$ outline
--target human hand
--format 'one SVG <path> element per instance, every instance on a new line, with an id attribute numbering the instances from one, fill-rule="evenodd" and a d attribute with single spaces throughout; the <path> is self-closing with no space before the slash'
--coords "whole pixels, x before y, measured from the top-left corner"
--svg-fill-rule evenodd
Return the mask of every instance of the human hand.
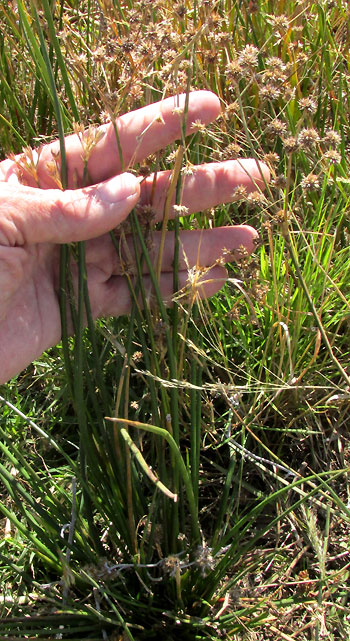
<path id="1" fill-rule="evenodd" d="M 149 176 L 142 182 L 130 173 L 121 173 L 120 159 L 113 124 L 106 124 L 98 130 L 105 133 L 94 148 L 88 163 L 90 187 L 74 189 L 77 184 L 81 184 L 83 171 L 82 147 L 77 135 L 67 136 L 68 190 L 60 191 L 48 170 L 54 152 L 60 151 L 57 141 L 42 147 L 37 166 L 38 186 L 32 175 L 25 173 L 19 180 L 17 164 L 13 158 L 0 162 L 0 384 L 8 380 L 61 339 L 61 325 L 59 305 L 59 252 L 61 244 L 86 240 L 86 263 L 90 303 L 94 318 L 128 314 L 132 303 L 127 283 L 109 233 L 123 221 L 138 202 L 144 205 L 151 203 L 157 220 L 161 220 L 171 172 L 158 172 L 154 194 L 152 190 L 153 177 Z M 180 236 L 179 287 L 185 287 L 189 266 L 213 267 L 205 277 L 206 282 L 201 289 L 201 296 L 212 296 L 225 282 L 226 270 L 215 262 L 229 249 L 232 253 L 244 245 L 250 254 L 254 246 L 255 230 L 247 225 L 198 231 L 183 231 Z M 234 187 L 244 185 L 248 192 L 264 186 L 261 170 L 268 182 L 269 174 L 267 167 L 252 160 L 242 160 L 202 165 L 190 176 L 184 177 L 182 202 L 190 214 L 233 200 Z M 153 104 L 120 117 L 117 124 L 125 167 L 142 160 L 180 137 L 181 119 L 173 107 L 184 106 L 185 96 Z M 218 98 L 209 91 L 198 91 L 190 94 L 186 133 L 194 133 L 198 119 L 205 125 L 216 118 L 221 110 Z M 174 246 L 172 233 L 168 231 L 164 248 L 160 286 L 164 300 L 170 301 L 173 293 L 172 267 Z M 156 257 L 161 234 L 154 231 L 153 242 Z M 150 287 L 150 278 L 145 267 L 144 278 L 146 287 Z M 77 266 L 72 264 L 73 281 L 77 282 Z"/>

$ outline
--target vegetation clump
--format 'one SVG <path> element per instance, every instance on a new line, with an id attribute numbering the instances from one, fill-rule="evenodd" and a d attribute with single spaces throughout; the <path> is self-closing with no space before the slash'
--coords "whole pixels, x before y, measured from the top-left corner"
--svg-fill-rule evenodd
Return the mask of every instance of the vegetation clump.
<path id="1" fill-rule="evenodd" d="M 0 0 L 0 143 L 2 158 L 17 154 L 18 176 L 29 175 L 40 188 L 35 147 L 69 133 L 80 139 L 85 169 L 75 188 L 89 183 L 88 162 L 102 135 L 97 125 L 115 123 L 121 114 L 177 94 L 209 88 L 219 96 L 223 112 L 211 126 L 196 121 L 192 134 L 143 161 L 121 158 L 121 164 L 144 178 L 170 168 L 177 197 L 175 220 L 156 224 L 152 206 L 137 208 L 119 229 L 114 245 L 134 301 L 130 317 L 108 318 L 93 324 L 87 298 L 80 299 L 89 324 L 84 332 L 67 276 L 62 283 L 76 326 L 75 341 L 63 333 L 62 342 L 2 388 L 0 428 L 0 554 L 1 590 L 0 639 L 89 639 L 142 641 L 148 639 L 223 639 L 239 641 L 347 639 L 350 635 L 349 574 L 349 407 L 350 391 L 349 350 L 350 289 L 349 166 L 350 81 L 349 74 L 349 6 L 345 1 L 201 0 L 174 4 L 168 0 L 41 0 Z M 240 248 L 224 289 L 208 302 L 198 296 L 198 280 L 206 275 L 199 265 L 189 271 L 188 286 L 179 288 L 175 261 L 173 306 L 166 309 L 157 290 L 158 265 L 151 262 L 154 231 L 196 229 L 245 223 L 259 229 L 260 239 L 251 258 Z M 180 198 L 182 180 L 205 162 L 239 160 L 250 156 L 269 165 L 272 180 L 263 193 L 237 186 L 230 204 L 187 216 Z M 61 265 L 76 264 L 84 280 L 83 244 L 62 248 Z M 53 154 L 46 164 L 58 189 L 65 187 L 60 156 Z M 155 291 L 152 308 L 141 277 L 144 263 L 149 267 Z M 131 233 L 137 258 L 133 272 L 125 241 Z M 186 108 L 176 113 L 186 131 Z"/>

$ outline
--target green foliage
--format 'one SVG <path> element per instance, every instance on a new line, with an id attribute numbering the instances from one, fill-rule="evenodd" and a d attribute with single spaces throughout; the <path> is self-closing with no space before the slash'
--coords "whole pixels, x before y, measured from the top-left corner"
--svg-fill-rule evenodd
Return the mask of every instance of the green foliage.
<path id="1" fill-rule="evenodd" d="M 178 293 L 170 310 L 163 305 L 148 242 L 154 226 L 132 212 L 128 227 L 115 239 L 116 251 L 123 255 L 126 233 L 132 234 L 136 255 L 137 279 L 124 268 L 134 303 L 130 317 L 92 322 L 87 288 L 84 243 L 61 249 L 62 343 L 3 389 L 0 425 L 0 510 L 3 515 L 0 557 L 2 583 L 0 639 L 238 639 L 345 639 L 349 635 L 348 546 L 350 516 L 348 490 L 349 444 L 346 428 L 349 418 L 349 316 L 350 284 L 348 147 L 349 141 L 349 10 L 344 2 L 204 1 L 174 5 L 166 0 L 157 2 L 0 0 L 1 29 L 7 36 L 0 42 L 0 143 L 4 155 L 51 138 L 60 139 L 63 188 L 66 183 L 64 137 L 76 124 L 94 125 L 117 118 L 120 113 L 189 89 L 211 88 L 222 100 L 222 115 L 215 123 L 146 162 L 149 171 L 173 167 L 175 150 L 188 166 L 245 155 L 266 161 L 273 177 L 264 195 L 237 190 L 235 203 L 173 222 L 177 249 L 179 228 L 209 227 L 247 222 L 261 230 L 262 243 L 253 257 L 231 266 L 227 287 L 209 302 L 197 299 L 195 273 L 186 292 Z M 76 341 L 67 338 L 67 301 L 72 301 L 69 264 L 75 257 L 80 275 L 76 300 L 71 305 Z M 150 310 L 142 276 L 142 264 L 149 266 L 156 305 Z M 178 171 L 174 183 L 179 201 L 182 174 Z M 178 290 L 175 266 L 174 293 Z"/>

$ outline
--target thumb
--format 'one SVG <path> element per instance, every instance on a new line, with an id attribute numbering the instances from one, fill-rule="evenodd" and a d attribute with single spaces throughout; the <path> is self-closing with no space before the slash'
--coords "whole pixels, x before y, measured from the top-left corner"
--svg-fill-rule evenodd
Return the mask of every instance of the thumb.
<path id="1" fill-rule="evenodd" d="M 125 173 L 98 184 L 81 189 L 61 191 L 54 189 L 43 190 L 25 186 L 0 183 L 0 244 L 8 246 L 18 246 L 45 242 L 56 243 L 67 243 L 86 240 L 106 233 L 121 223 L 127 216 L 138 201 L 140 191 L 139 180 L 131 174 Z"/>

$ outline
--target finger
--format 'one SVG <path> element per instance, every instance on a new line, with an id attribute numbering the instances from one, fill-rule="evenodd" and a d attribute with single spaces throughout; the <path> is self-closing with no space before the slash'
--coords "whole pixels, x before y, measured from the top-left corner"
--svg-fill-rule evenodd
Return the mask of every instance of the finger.
<path id="1" fill-rule="evenodd" d="M 56 243 L 66 243 L 85 240 L 106 233 L 124 220 L 139 199 L 139 183 L 132 174 L 123 174 L 92 187 L 79 190 L 69 190 L 62 192 L 58 190 L 43 190 L 20 186 L 15 187 L 5 183 L 0 184 L 0 244 L 7 246 L 22 246 L 27 244 L 47 242 Z"/>
<path id="2" fill-rule="evenodd" d="M 95 292 L 91 282 L 89 285 L 91 302 L 93 314 L 96 318 L 106 316 L 118 316 L 130 313 L 132 305 L 134 299 L 129 287 L 126 277 L 116 276 L 111 278 L 102 286 L 98 287 Z M 220 290 L 225 283 L 227 276 L 227 271 L 222 267 L 216 266 L 202 274 L 191 285 L 188 280 L 188 271 L 179 272 L 179 284 L 180 298 L 184 301 L 193 300 L 197 296 L 204 298 L 212 296 Z M 162 297 L 166 305 L 171 305 L 174 297 L 173 282 L 173 275 L 170 273 L 161 274 L 160 285 L 160 289 Z M 148 303 L 151 307 L 155 303 L 155 298 L 150 276 L 144 276 L 143 283 L 147 298 Z M 137 302 L 142 306 L 142 300 L 140 295 Z"/>
<path id="3" fill-rule="evenodd" d="M 239 186 L 243 186 L 247 193 L 257 190 L 263 190 L 270 179 L 270 174 L 268 166 L 253 159 L 239 159 L 216 163 L 205 164 L 194 167 L 192 175 L 184 175 L 182 179 L 183 185 L 183 194 L 180 203 L 188 209 L 188 214 L 211 208 L 223 203 L 228 203 L 235 200 L 234 189 Z M 152 174 L 142 183 L 140 201 L 140 205 L 152 205 L 157 220 L 161 220 L 163 216 L 165 201 L 171 175 L 171 171 L 164 171 L 156 175 L 156 188 L 152 187 L 154 182 Z M 171 217 L 174 217 L 174 210 L 171 210 Z M 172 202 L 175 203 L 175 194 Z"/>
<path id="4" fill-rule="evenodd" d="M 88 163 L 88 170 L 91 184 L 102 181 L 128 168 L 130 163 L 134 163 L 165 147 L 181 136 L 182 120 L 182 112 L 185 106 L 186 94 L 181 94 L 147 106 L 121 116 L 115 121 L 123 157 L 122 167 L 114 125 L 109 123 L 98 128 L 103 137 L 94 148 Z M 199 120 L 204 125 L 214 120 L 220 114 L 220 102 L 216 95 L 209 91 L 196 91 L 190 93 L 186 124 L 186 134 L 196 131 L 195 121 Z M 77 134 L 66 136 L 66 147 L 69 183 L 67 187 L 72 188 L 81 183 L 84 167 L 82 156 L 82 146 Z M 38 164 L 38 174 L 41 188 L 55 187 L 56 185 L 47 170 L 47 163 L 53 161 L 52 152 L 59 153 L 59 143 L 56 141 L 42 148 Z M 5 180 L 9 180 L 16 172 L 16 165 L 10 160 L 0 164 L 0 168 Z M 28 184 L 34 186 L 33 180 L 28 176 Z"/>
<path id="5" fill-rule="evenodd" d="M 251 159 L 237 161 L 229 161 L 198 166 L 192 176 L 186 176 L 181 202 L 187 207 L 189 214 L 234 200 L 234 189 L 239 185 L 244 185 L 248 192 L 265 186 L 264 179 L 267 183 L 271 177 L 267 166 Z M 252 253 L 257 234 L 251 227 L 243 226 L 225 228 L 224 233 L 213 229 L 208 233 L 214 236 L 202 236 L 202 251 L 204 251 L 207 243 L 212 249 L 212 262 L 205 264 L 212 264 L 221 255 L 224 248 L 230 251 L 244 246 L 248 253 Z M 114 273 L 120 273 L 120 262 L 110 238 L 100 238 L 89 243 L 87 250 L 87 259 L 91 262 L 104 262 L 105 270 L 110 270 Z M 157 176 L 157 180 L 152 209 L 155 213 L 157 220 L 161 220 L 163 215 L 166 189 L 169 178 L 170 172 L 160 172 Z M 151 204 L 153 176 L 141 186 L 140 204 L 146 205 Z M 122 255 L 127 262 L 127 252 L 134 258 L 133 242 L 129 237 L 128 245 L 129 249 Z M 153 256 L 157 256 L 159 244 L 157 234 L 154 234 Z M 191 236 L 194 240 L 194 253 L 198 251 L 198 241 L 195 236 Z M 165 250 L 164 254 L 172 261 L 173 252 Z M 163 269 L 168 269 L 168 264 L 163 262 Z M 186 252 L 191 241 L 187 241 Z M 173 243 L 169 235 L 169 243 Z"/>
<path id="6" fill-rule="evenodd" d="M 190 266 L 209 267 L 222 260 L 227 263 L 244 255 L 250 254 L 254 249 L 258 234 L 254 228 L 244 225 L 231 227 L 221 227 L 207 230 L 185 230 L 180 233 L 178 266 L 180 270 L 184 270 Z M 127 246 L 123 240 L 119 239 L 119 252 L 118 254 L 110 236 L 91 240 L 86 247 L 86 256 L 87 264 L 99 266 L 107 278 L 111 275 L 117 275 L 125 273 L 135 273 L 135 252 L 132 238 L 128 236 L 126 240 Z M 173 232 L 166 233 L 162 265 L 162 272 L 172 272 L 174 267 L 174 259 L 175 237 Z M 155 265 L 158 257 L 161 238 L 161 232 L 154 232 L 147 242 L 149 254 Z M 148 268 L 143 260 L 143 273 L 148 273 Z"/>

